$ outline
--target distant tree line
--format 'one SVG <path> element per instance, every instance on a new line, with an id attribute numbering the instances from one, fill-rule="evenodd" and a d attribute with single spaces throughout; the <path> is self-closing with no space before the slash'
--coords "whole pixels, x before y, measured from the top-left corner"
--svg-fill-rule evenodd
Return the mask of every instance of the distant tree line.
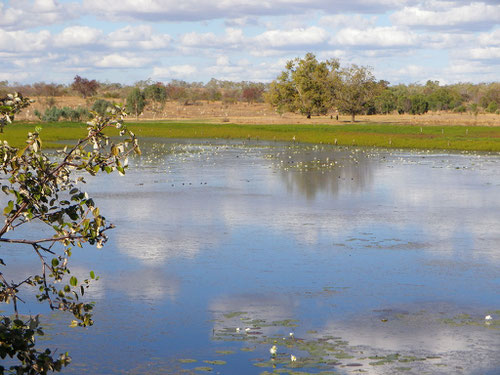
<path id="1" fill-rule="evenodd" d="M 31 84 L 18 84 L 0 80 L 0 95 L 15 91 L 27 96 L 44 97 L 45 111 L 35 113 L 42 121 L 55 121 L 62 119 L 69 121 L 84 121 L 91 116 L 90 111 L 102 113 L 116 102 L 126 101 L 128 112 L 137 117 L 147 109 L 155 116 L 161 114 L 167 102 L 176 102 L 182 105 L 195 105 L 205 102 L 220 102 L 227 105 L 241 102 L 252 103 L 268 102 L 279 112 L 297 112 L 309 117 L 316 115 L 335 114 L 349 114 L 353 120 L 357 114 L 389 114 L 393 113 L 418 115 L 431 111 L 469 112 L 476 115 L 481 112 L 500 113 L 500 82 L 474 84 L 470 83 L 460 83 L 442 86 L 438 81 L 428 81 L 424 84 L 392 85 L 384 80 L 376 80 L 370 68 L 356 65 L 342 66 L 338 60 L 319 61 L 309 52 L 305 57 L 292 60 L 287 63 L 283 72 L 272 82 L 268 84 L 258 82 L 217 80 L 213 78 L 206 83 L 175 80 L 165 83 L 146 80 L 127 85 L 98 81 L 76 76 L 71 84 L 63 84 L 39 82 Z M 54 98 L 63 96 L 80 96 L 87 100 L 86 107 L 68 108 L 56 108 Z"/>
<path id="2" fill-rule="evenodd" d="M 72 83 L 68 85 L 40 82 L 29 84 L 10 83 L 6 81 L 0 81 L 0 94 L 15 91 L 25 95 L 49 97 L 74 96 L 80 96 L 84 98 L 98 97 L 108 99 L 126 99 L 132 90 L 138 88 L 146 94 L 146 91 L 155 97 L 164 99 L 168 101 L 176 101 L 187 105 L 194 104 L 198 101 L 221 101 L 226 103 L 247 102 L 263 102 L 263 94 L 267 88 L 266 84 L 258 82 L 250 82 L 246 81 L 236 82 L 213 79 L 206 83 L 198 82 L 188 82 L 180 80 L 172 80 L 168 83 L 155 82 L 151 80 L 139 81 L 132 85 L 123 85 L 119 83 L 100 82 L 83 78 L 77 75 Z"/>

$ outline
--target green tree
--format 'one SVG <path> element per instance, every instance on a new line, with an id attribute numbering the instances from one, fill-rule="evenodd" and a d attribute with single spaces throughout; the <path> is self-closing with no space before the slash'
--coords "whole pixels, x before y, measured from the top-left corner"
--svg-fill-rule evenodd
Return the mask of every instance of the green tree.
<path id="1" fill-rule="evenodd" d="M 459 94 L 448 87 L 439 87 L 427 96 L 427 100 L 429 104 L 429 109 L 432 111 L 446 110 L 444 111 L 450 110 L 458 106 L 463 102 Z"/>
<path id="2" fill-rule="evenodd" d="M 113 227 L 101 214 L 94 201 L 80 187 L 84 181 L 83 172 L 93 175 L 103 172 L 117 171 L 124 174 L 130 152 L 140 152 L 135 135 L 126 129 L 123 121 L 125 114 L 119 106 L 115 106 L 106 116 L 98 116 L 88 123 L 86 135 L 73 146 L 60 151 L 59 157 L 47 156 L 43 151 L 39 128 L 28 134 L 26 146 L 20 150 L 11 146 L 5 141 L 0 144 L 0 169 L 4 176 L 0 187 L 9 199 L 3 211 L 5 219 L 0 229 L 0 244 L 4 247 L 14 246 L 25 250 L 27 256 L 31 254 L 39 260 L 40 268 L 32 270 L 29 275 L 9 275 L 7 280 L 9 265 L 0 257 L 0 303 L 11 303 L 13 316 L 5 316 L 6 305 L 1 307 L 0 326 L 0 359 L 10 358 L 13 364 L 7 368 L 0 364 L 0 374 L 45 374 L 50 371 L 59 371 L 72 360 L 66 352 L 57 356 L 49 349 L 39 350 L 36 338 L 44 333 L 38 317 L 26 317 L 19 309 L 19 302 L 27 299 L 31 294 L 27 289 L 31 287 L 39 302 L 47 304 L 51 309 L 69 312 L 74 316 L 71 325 L 85 327 L 93 324 L 92 315 L 93 304 L 86 300 L 85 290 L 96 277 L 92 270 L 85 279 L 78 279 L 71 271 L 70 260 L 74 247 L 82 247 L 86 244 L 102 247 L 107 239 L 106 232 Z M 29 104 L 29 100 L 19 95 L 14 94 L 1 99 L 0 122 L 11 122 L 15 114 Z M 103 131 L 113 127 L 124 139 L 119 143 L 114 143 Z M 44 226 L 44 230 L 29 229 Z M 13 276 L 18 280 L 9 280 Z"/>
<path id="3" fill-rule="evenodd" d="M 410 104 L 410 108 L 409 112 L 414 115 L 417 114 L 419 115 L 427 112 L 429 108 L 429 104 L 425 96 L 425 95 L 416 93 L 418 94 L 414 94 L 409 97 Z"/>
<path id="4" fill-rule="evenodd" d="M 144 108 L 145 108 L 146 102 L 145 96 L 141 89 L 135 86 L 129 93 L 126 99 L 126 107 L 127 111 L 134 114 L 137 120 L 139 115 L 143 112 Z"/>
<path id="5" fill-rule="evenodd" d="M 387 114 L 391 113 L 396 110 L 397 104 L 397 99 L 393 91 L 389 89 L 384 89 L 380 94 L 376 96 L 374 100 L 375 106 L 377 113 Z"/>
<path id="6" fill-rule="evenodd" d="M 328 60 L 324 62 L 319 62 L 313 53 L 309 53 L 302 59 L 297 58 L 287 62 L 285 71 L 280 74 L 277 79 L 270 84 L 269 90 L 266 96 L 266 101 L 277 108 L 279 114 L 286 111 L 293 112 L 299 112 L 309 118 L 313 115 L 322 115 L 327 113 L 331 108 L 338 80 L 337 76 L 339 65 L 338 60 Z"/>
<path id="7" fill-rule="evenodd" d="M 160 82 L 147 86 L 144 90 L 144 95 L 147 100 L 151 103 L 151 108 L 155 117 L 156 117 L 157 113 L 161 113 L 165 105 L 167 98 L 167 93 L 165 87 Z"/>
<path id="8" fill-rule="evenodd" d="M 114 108 L 114 104 L 104 99 L 97 99 L 92 106 L 91 110 L 98 113 L 99 115 L 104 116 L 109 107 L 109 109 L 110 109 Z"/>
<path id="9" fill-rule="evenodd" d="M 493 101 L 491 102 L 490 102 L 486 109 L 486 112 L 491 113 L 495 113 L 498 109 L 499 107 L 497 103 Z"/>
<path id="10" fill-rule="evenodd" d="M 351 121 L 354 122 L 356 115 L 364 112 L 365 107 L 373 98 L 377 96 L 381 88 L 377 83 L 373 74 L 369 68 L 364 66 L 354 65 L 341 69 L 339 73 L 341 84 L 336 96 L 336 101 L 339 111 L 350 114 L 351 116 Z"/>

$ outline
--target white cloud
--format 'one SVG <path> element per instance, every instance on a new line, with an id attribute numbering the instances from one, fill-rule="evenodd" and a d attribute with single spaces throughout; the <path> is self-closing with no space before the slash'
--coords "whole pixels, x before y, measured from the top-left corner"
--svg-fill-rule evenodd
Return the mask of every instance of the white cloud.
<path id="1" fill-rule="evenodd" d="M 94 63 L 94 66 L 101 68 L 139 68 L 144 66 L 150 62 L 148 58 L 138 57 L 132 55 L 126 54 L 109 54 L 97 59 Z"/>
<path id="2" fill-rule="evenodd" d="M 449 70 L 451 72 L 450 73 L 469 76 L 472 74 L 477 74 L 477 72 L 483 70 L 484 68 L 481 64 L 480 62 L 467 61 L 463 60 L 461 61 L 453 61 Z"/>
<path id="3" fill-rule="evenodd" d="M 413 78 L 413 79 L 421 76 L 425 74 L 426 70 L 423 66 L 413 65 L 415 64 L 411 64 L 398 70 L 397 71 L 398 74 L 408 76 Z"/>
<path id="4" fill-rule="evenodd" d="M 257 0 L 253 1 L 243 0 L 228 0 L 224 1 L 208 0 L 202 2 L 194 0 L 177 1 L 173 0 L 151 0 L 139 2 L 135 0 L 123 0 L 119 2 L 103 2 L 99 0 L 83 0 L 84 8 L 93 14 L 114 20 L 123 19 L 131 19 L 153 21 L 194 21 L 218 19 L 224 18 L 229 19 L 241 19 L 246 17 L 303 14 L 308 12 L 319 11 L 329 14 L 334 14 L 342 12 L 370 13 L 386 11 L 407 1 L 401 0 L 353 0 L 348 2 L 344 1 L 318 0 L 296 0 L 292 1 L 282 0 L 271 1 L 267 0 Z"/>
<path id="5" fill-rule="evenodd" d="M 152 73 L 153 78 L 166 80 L 171 79 L 177 79 L 181 78 L 186 79 L 191 77 L 197 73 L 197 68 L 192 65 L 184 64 L 186 65 L 175 65 L 167 67 L 159 67 L 155 66 L 153 69 L 153 75 Z"/>
<path id="6" fill-rule="evenodd" d="M 236 64 L 230 62 L 228 56 L 219 56 L 216 60 L 216 64 L 212 66 L 206 67 L 205 72 L 210 76 L 218 77 L 224 80 L 229 80 L 240 81 L 243 76 L 247 75 L 248 65 L 246 59 Z"/>
<path id="7" fill-rule="evenodd" d="M 483 33 L 478 36 L 478 40 L 481 46 L 500 46 L 500 29 L 497 29 L 489 33 Z"/>
<path id="8" fill-rule="evenodd" d="M 35 33 L 36 32 L 16 31 L 5 31 L 0 29 L 0 52 L 26 52 L 41 51 L 47 48 L 50 42 L 51 36 L 50 32 L 45 30 Z"/>
<path id="9" fill-rule="evenodd" d="M 424 9 L 418 6 L 411 7 L 407 7 L 391 15 L 391 20 L 395 23 L 400 25 L 421 27 L 433 29 L 440 28 L 448 28 L 453 29 L 458 28 L 463 29 L 464 25 L 471 29 L 478 29 L 489 28 L 498 23 L 500 19 L 500 5 L 488 5 L 483 2 L 475 2 L 461 6 L 454 6 L 454 4 L 449 2 L 441 2 L 440 4 L 448 5 L 434 9 Z"/>
<path id="10" fill-rule="evenodd" d="M 362 29 L 371 27 L 375 26 L 376 21 L 376 17 L 372 16 L 368 18 L 358 14 L 355 15 L 341 14 L 334 15 L 324 16 L 319 19 L 319 24 L 326 28 L 353 28 Z"/>
<path id="11" fill-rule="evenodd" d="M 183 46 L 192 47 L 197 47 L 206 46 L 211 47 L 219 45 L 217 36 L 213 32 L 205 33 L 190 32 L 190 33 L 185 34 L 180 37 L 180 41 Z"/>
<path id="12" fill-rule="evenodd" d="M 180 36 L 179 41 L 183 47 L 200 48 L 212 48 L 225 49 L 238 48 L 245 40 L 242 30 L 237 28 L 226 28 L 225 33 L 221 35 L 217 35 L 211 32 L 205 33 L 190 32 Z"/>
<path id="13" fill-rule="evenodd" d="M 203 71 L 207 76 L 216 77 L 219 79 L 235 81 L 243 81 L 241 80 L 267 82 L 273 80 L 283 68 L 286 62 L 286 59 L 280 59 L 269 62 L 263 62 L 258 64 L 252 63 L 247 59 L 241 59 L 233 62 L 226 56 L 218 56 L 215 65 L 208 66 Z"/>
<path id="14" fill-rule="evenodd" d="M 60 4 L 54 0 L 16 0 L 8 2 L 9 6 L 0 2 L 0 27 L 9 30 L 19 30 L 27 28 L 42 26 L 65 22 L 76 17 L 80 14 L 77 10 L 79 6 L 77 2 Z"/>
<path id="15" fill-rule="evenodd" d="M 361 29 L 349 28 L 341 29 L 330 41 L 331 45 L 344 46 L 358 46 L 374 48 L 387 48 L 418 47 L 419 37 L 415 34 L 411 32 L 399 29 L 395 27 L 377 27 L 360 30 Z"/>
<path id="16" fill-rule="evenodd" d="M 305 29 L 300 28 L 289 30 L 270 30 L 256 36 L 253 40 L 256 49 L 267 48 L 291 48 L 305 46 L 309 48 L 328 42 L 329 34 L 322 28 L 313 26 Z"/>
<path id="17" fill-rule="evenodd" d="M 468 45 L 477 43 L 477 38 L 474 34 L 466 33 L 456 33 L 440 32 L 438 33 L 429 33 L 421 35 L 422 45 L 429 48 L 438 49 L 462 49 Z"/>
<path id="18" fill-rule="evenodd" d="M 258 23 L 257 19 L 258 18 L 254 17 L 243 16 L 243 17 L 231 19 L 226 20 L 225 23 L 228 27 L 244 27 L 250 25 L 257 25 Z"/>
<path id="19" fill-rule="evenodd" d="M 102 31 L 97 29 L 92 28 L 85 26 L 74 26 L 65 28 L 60 34 L 54 36 L 54 46 L 63 48 L 80 47 L 85 45 L 89 45 L 98 43 L 102 36 Z"/>
<path id="20" fill-rule="evenodd" d="M 467 51 L 464 51 L 466 56 L 470 57 L 471 59 L 484 60 L 498 60 L 497 63 L 500 64 L 500 47 L 487 47 L 483 48 L 473 48 Z"/>
<path id="21" fill-rule="evenodd" d="M 30 77 L 28 73 L 26 72 L 20 72 L 12 73 L 0 72 L 0 81 L 6 80 L 9 81 L 18 81 L 27 79 Z"/>
<path id="22" fill-rule="evenodd" d="M 168 47 L 172 39 L 168 34 L 154 34 L 154 31 L 152 27 L 148 25 L 141 25 L 137 26 L 127 26 L 112 32 L 106 37 L 106 44 L 111 47 L 119 49 L 126 48 L 132 48 L 136 47 L 149 50 L 156 49 L 162 49 Z"/>
<path id="23" fill-rule="evenodd" d="M 228 66 L 230 64 L 229 59 L 227 56 L 219 56 L 216 61 L 216 64 L 219 66 Z"/>
<path id="24" fill-rule="evenodd" d="M 336 50 L 327 50 L 322 52 L 317 56 L 321 59 L 331 59 L 333 58 L 338 59 L 342 59 L 346 58 L 346 53 L 344 50 L 338 49 L 334 49 Z"/>

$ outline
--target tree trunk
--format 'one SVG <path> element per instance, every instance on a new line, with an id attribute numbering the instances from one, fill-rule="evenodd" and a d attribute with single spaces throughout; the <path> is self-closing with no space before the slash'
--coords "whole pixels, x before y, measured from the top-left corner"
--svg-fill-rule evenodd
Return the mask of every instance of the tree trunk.
<path id="1" fill-rule="evenodd" d="M 309 112 L 307 115 L 307 119 L 311 119 L 311 115 Z"/>
<path id="2" fill-rule="evenodd" d="M 355 121 L 355 113 L 351 113 L 352 118 L 351 116 L 351 122 L 354 123 Z"/>

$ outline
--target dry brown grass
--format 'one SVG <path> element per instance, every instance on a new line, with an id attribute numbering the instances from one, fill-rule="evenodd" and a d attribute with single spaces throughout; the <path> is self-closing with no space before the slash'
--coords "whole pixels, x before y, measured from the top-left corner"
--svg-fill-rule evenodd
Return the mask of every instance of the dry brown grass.
<path id="1" fill-rule="evenodd" d="M 339 116 L 338 122 L 334 116 L 318 116 L 308 119 L 301 115 L 290 113 L 279 115 L 269 105 L 262 103 L 244 103 L 228 104 L 217 102 L 200 102 L 194 105 L 184 105 L 177 102 L 168 102 L 161 113 L 154 114 L 149 108 L 138 120 L 183 120 L 202 121 L 219 123 L 226 122 L 241 124 L 341 124 L 350 122 L 350 116 Z M 476 125 L 491 126 L 500 126 L 500 115 L 492 114 L 480 114 L 476 116 L 468 113 L 463 114 L 444 112 L 433 112 L 423 115 L 400 115 L 396 114 L 386 115 L 356 116 L 356 122 L 376 123 L 428 125 L 457 125 L 472 126 Z M 22 120 L 34 121 L 38 119 L 33 114 L 34 110 L 44 111 L 47 107 L 50 99 L 45 97 L 35 97 L 35 102 L 29 109 L 24 111 L 18 118 Z M 92 105 L 92 100 L 86 100 L 80 97 L 54 97 L 56 107 L 68 106 L 72 107 Z"/>

